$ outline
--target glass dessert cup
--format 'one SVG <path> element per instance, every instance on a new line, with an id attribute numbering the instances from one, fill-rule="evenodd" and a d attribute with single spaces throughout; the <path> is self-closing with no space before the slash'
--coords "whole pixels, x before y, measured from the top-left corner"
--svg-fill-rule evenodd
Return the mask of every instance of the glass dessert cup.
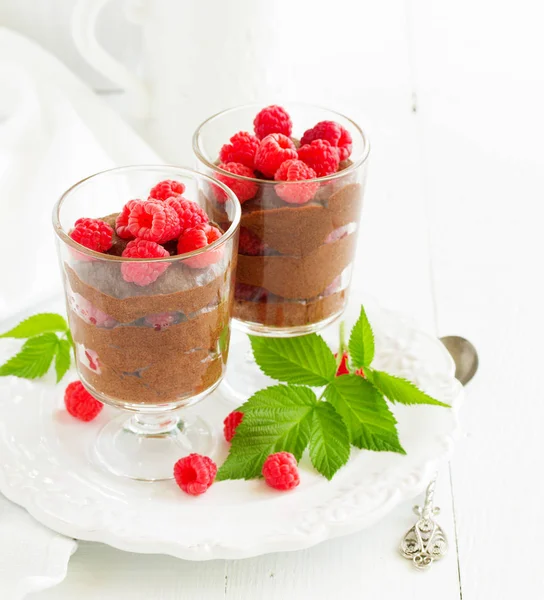
<path id="1" fill-rule="evenodd" d="M 347 117 L 333 111 L 311 105 L 288 103 L 283 105 L 293 122 L 293 141 L 298 148 L 304 132 L 322 121 L 335 121 L 351 134 L 353 146 L 349 159 L 340 162 L 337 172 L 327 176 L 296 182 L 274 181 L 254 170 L 256 178 L 233 174 L 219 167 L 220 148 L 236 133 L 242 131 L 253 133 L 253 120 L 264 105 L 247 105 L 227 110 L 213 116 L 200 125 L 193 138 L 193 149 L 198 162 L 198 169 L 225 183 L 239 194 L 242 206 L 237 274 L 233 315 L 235 328 L 246 334 L 273 337 L 292 337 L 319 331 L 340 317 L 346 307 L 357 241 L 369 150 L 369 141 L 359 126 Z M 228 373 L 236 373 L 236 378 L 227 375 L 228 394 L 242 401 L 252 392 L 269 383 L 254 366 L 247 336 L 234 336 L 232 357 Z M 215 203 L 211 202 L 213 219 L 221 223 L 223 208 L 220 200 Z M 305 198 L 301 203 L 292 199 Z"/>
<path id="2" fill-rule="evenodd" d="M 231 316 L 240 214 L 240 203 L 228 188 L 204 175 L 187 169 L 162 166 L 130 166 L 98 173 L 76 184 L 61 197 L 54 209 L 53 222 L 65 291 L 69 324 L 74 343 L 77 370 L 84 387 L 100 401 L 123 411 L 105 425 L 98 435 L 93 450 L 94 458 L 112 473 L 140 480 L 150 481 L 173 478 L 173 465 L 180 458 L 193 452 L 209 455 L 215 444 L 214 432 L 200 417 L 184 418 L 179 409 L 193 405 L 210 394 L 223 378 L 229 349 Z M 206 247 L 176 256 L 175 245 L 164 244 L 172 256 L 152 259 L 128 258 L 120 256 L 128 242 L 114 234 L 112 248 L 105 254 L 82 247 L 68 235 L 79 217 L 100 218 L 113 226 L 116 215 L 127 201 L 136 198 L 146 199 L 150 189 L 158 182 L 167 179 L 179 181 L 185 185 L 184 197 L 197 203 L 209 214 L 208 196 L 222 192 L 226 217 L 221 224 L 221 237 Z M 137 284 L 124 274 L 133 269 L 151 271 L 158 277 L 144 285 Z"/>

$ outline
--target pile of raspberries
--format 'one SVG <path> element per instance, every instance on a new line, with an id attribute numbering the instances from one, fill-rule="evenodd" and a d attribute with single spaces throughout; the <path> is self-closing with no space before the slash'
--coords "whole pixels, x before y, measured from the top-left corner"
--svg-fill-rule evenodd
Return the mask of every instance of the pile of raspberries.
<path id="1" fill-rule="evenodd" d="M 304 204 L 313 198 L 320 184 L 314 181 L 294 185 L 293 183 L 323 177 L 337 172 L 341 162 L 348 159 L 352 150 L 352 139 L 350 133 L 341 125 L 333 121 L 321 121 L 304 133 L 299 143 L 292 138 L 292 121 L 285 109 L 275 104 L 261 110 L 254 119 L 254 135 L 247 132 L 239 132 L 231 137 L 229 143 L 222 146 L 219 155 L 219 168 L 240 177 L 236 178 L 221 174 L 217 177 L 234 192 L 241 203 L 250 200 L 257 194 L 259 184 L 253 179 L 267 179 L 281 182 L 276 187 L 276 194 L 287 203 Z"/>
<path id="2" fill-rule="evenodd" d="M 170 253 L 163 244 L 177 241 L 176 248 L 178 254 L 184 254 L 205 247 L 220 238 L 222 234 L 220 230 L 209 223 L 208 215 L 198 204 L 183 197 L 185 187 L 183 183 L 172 180 L 166 180 L 159 183 L 151 189 L 147 200 L 131 200 L 126 203 L 116 219 L 115 228 L 117 236 L 129 241 L 122 253 L 122 257 L 147 259 L 169 257 Z M 114 230 L 108 223 L 100 219 L 82 218 L 76 221 L 70 237 L 80 244 L 96 252 L 105 253 L 112 247 Z M 140 286 L 146 286 L 154 282 L 171 264 L 166 262 L 127 262 L 121 264 L 121 272 L 124 280 Z M 192 269 L 202 269 L 218 261 L 221 257 L 221 250 L 217 249 L 188 258 L 183 262 Z"/>

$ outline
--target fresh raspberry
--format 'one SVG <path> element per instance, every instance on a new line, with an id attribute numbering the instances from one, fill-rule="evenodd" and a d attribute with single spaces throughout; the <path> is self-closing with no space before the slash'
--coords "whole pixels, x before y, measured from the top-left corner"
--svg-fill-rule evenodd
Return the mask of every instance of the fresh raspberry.
<path id="1" fill-rule="evenodd" d="M 292 130 L 292 122 L 290 117 L 284 108 L 276 105 L 272 105 L 261 110 L 254 119 L 254 128 L 257 138 L 262 139 L 273 133 L 279 133 L 287 136 L 291 136 Z"/>
<path id="2" fill-rule="evenodd" d="M 348 374 L 350 373 L 348 366 L 349 356 L 347 352 L 344 352 L 337 370 L 336 375 L 337 376 Z M 360 368 L 355 371 L 355 374 L 360 376 L 364 378 L 364 372 L 362 368 Z M 335 357 L 339 356 L 335 353 Z"/>
<path id="3" fill-rule="evenodd" d="M 237 426 L 242 422 L 244 414 L 240 411 L 232 411 L 224 420 L 224 437 L 227 442 L 231 442 L 235 434 Z"/>
<path id="4" fill-rule="evenodd" d="M 111 328 L 115 326 L 117 322 L 114 318 L 97 308 L 89 301 L 78 293 L 71 293 L 68 297 L 68 303 L 70 307 L 82 320 L 88 324 L 94 325 L 98 327 Z"/>
<path id="5" fill-rule="evenodd" d="M 304 204 L 313 198 L 319 187 L 319 182 L 305 183 L 281 184 L 276 186 L 275 190 L 278 196 L 286 202 L 294 204 Z M 274 177 L 276 181 L 287 182 L 297 182 L 318 177 L 313 169 L 300 160 L 296 159 L 292 159 L 284 162 L 276 172 Z"/>
<path id="6" fill-rule="evenodd" d="M 184 254 L 205 247 L 220 238 L 222 234 L 220 230 L 210 225 L 203 225 L 205 226 L 185 230 L 179 239 L 177 249 L 179 254 Z M 220 248 L 215 250 L 203 253 L 185 260 L 185 264 L 190 267 L 199 269 L 204 268 L 219 261 L 223 250 Z"/>
<path id="7" fill-rule="evenodd" d="M 314 170 L 319 178 L 336 172 L 339 165 L 339 159 L 338 150 L 325 140 L 316 139 L 309 144 L 301 146 L 298 151 L 298 158 L 304 162 Z"/>
<path id="8" fill-rule="evenodd" d="M 273 178 L 280 165 L 288 160 L 297 158 L 297 151 L 295 145 L 289 137 L 279 133 L 273 133 L 262 139 L 255 157 L 255 166 L 264 176 Z"/>
<path id="9" fill-rule="evenodd" d="M 164 243 L 178 237 L 180 232 L 180 225 L 178 216 L 175 210 L 170 206 L 164 202 L 156 201 L 134 201 L 131 207 L 128 219 L 128 229 L 133 236 L 140 239 L 159 243 Z"/>
<path id="10" fill-rule="evenodd" d="M 164 202 L 175 211 L 179 219 L 180 233 L 188 229 L 202 226 L 208 223 L 208 216 L 204 210 L 195 202 L 179 197 L 181 198 L 169 198 Z"/>
<path id="11" fill-rule="evenodd" d="M 88 248 L 97 252 L 107 252 L 112 246 L 113 231 L 112 227 L 100 219 L 84 218 L 80 218 L 75 222 L 74 227 L 70 234 L 71 238 L 78 243 Z"/>
<path id="12" fill-rule="evenodd" d="M 159 313 L 146 316 L 144 320 L 149 325 L 153 327 L 156 331 L 160 331 L 165 329 L 172 325 L 176 322 L 177 318 L 177 313 L 173 312 L 166 312 L 162 313 Z"/>
<path id="13" fill-rule="evenodd" d="M 239 245 L 238 252 L 243 255 L 254 256 L 263 255 L 266 247 L 260 238 L 247 228 L 241 226 L 239 237 Z"/>
<path id="14" fill-rule="evenodd" d="M 235 296 L 236 300 L 240 301 L 261 302 L 266 301 L 268 297 L 268 291 L 261 287 L 253 286 L 248 284 L 236 283 L 235 290 Z"/>
<path id="15" fill-rule="evenodd" d="M 233 191 L 241 203 L 251 199 L 257 194 L 258 189 L 258 185 L 254 182 L 227 176 L 219 173 L 216 178 L 223 183 Z M 254 179 L 255 175 L 250 168 L 240 163 L 232 162 L 219 164 L 219 168 L 236 175 Z M 226 195 L 220 188 L 216 187 L 216 197 L 219 203 L 225 203 L 227 199 Z"/>
<path id="16" fill-rule="evenodd" d="M 103 404 L 92 396 L 84 387 L 80 381 L 73 381 L 66 388 L 64 396 L 64 400 L 66 408 L 69 414 L 78 419 L 87 422 L 92 420 L 100 413 L 103 408 Z"/>
<path id="17" fill-rule="evenodd" d="M 132 282 L 140 286 L 146 286 L 154 282 L 171 264 L 164 262 L 125 262 L 121 264 L 121 270 L 124 281 Z M 135 239 L 127 244 L 127 245 L 121 256 L 128 258 L 162 258 L 170 256 L 167 250 L 155 242 L 139 239 Z"/>
<path id="18" fill-rule="evenodd" d="M 119 237 L 123 239 L 135 239 L 128 229 L 128 222 L 129 216 L 134 204 L 138 200 L 129 200 L 124 206 L 121 212 L 117 217 L 115 223 L 116 232 Z"/>
<path id="19" fill-rule="evenodd" d="M 279 452 L 269 455 L 262 466 L 262 473 L 266 482 L 269 486 L 275 489 L 285 491 L 292 489 L 299 485 L 300 481 L 297 466 L 297 462 L 293 454 L 286 452 Z"/>
<path id="20" fill-rule="evenodd" d="M 185 190 L 185 186 L 183 183 L 173 180 L 165 180 L 160 182 L 151 189 L 148 197 L 155 200 L 164 201 L 171 197 L 181 196 Z"/>
<path id="21" fill-rule="evenodd" d="M 221 163 L 230 163 L 232 162 L 242 164 L 253 170 L 255 155 L 260 143 L 258 138 L 247 132 L 238 132 L 230 138 L 230 142 L 222 146 L 219 155 Z"/>
<path id="22" fill-rule="evenodd" d="M 204 493 L 213 484 L 217 471 L 217 466 L 209 457 L 194 453 L 176 461 L 174 468 L 174 477 L 179 487 L 188 494 L 196 496 Z"/>
<path id="23" fill-rule="evenodd" d="M 306 131 L 301 139 L 301 145 L 309 144 L 316 139 L 326 140 L 334 147 L 338 148 L 339 160 L 343 161 L 348 159 L 352 150 L 352 137 L 348 130 L 339 124 L 333 121 L 321 121 L 312 128 Z"/>

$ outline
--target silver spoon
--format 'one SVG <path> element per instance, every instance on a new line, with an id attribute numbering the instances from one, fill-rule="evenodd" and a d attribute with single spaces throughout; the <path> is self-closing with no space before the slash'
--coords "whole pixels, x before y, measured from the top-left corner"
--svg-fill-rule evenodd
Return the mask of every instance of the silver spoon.
<path id="1" fill-rule="evenodd" d="M 410 559 L 416 568 L 423 569 L 430 567 L 434 560 L 438 560 L 446 555 L 448 547 L 446 536 L 441 528 L 435 521 L 433 517 L 439 514 L 440 508 L 433 506 L 435 487 L 438 473 L 436 473 L 427 488 L 423 507 L 414 506 L 414 512 L 420 517 L 415 525 L 405 534 L 400 547 L 401 554 L 406 558 Z M 455 376 L 464 386 L 474 377 L 479 364 L 477 351 L 471 342 L 459 336 L 448 336 L 440 338 L 455 362 Z"/>

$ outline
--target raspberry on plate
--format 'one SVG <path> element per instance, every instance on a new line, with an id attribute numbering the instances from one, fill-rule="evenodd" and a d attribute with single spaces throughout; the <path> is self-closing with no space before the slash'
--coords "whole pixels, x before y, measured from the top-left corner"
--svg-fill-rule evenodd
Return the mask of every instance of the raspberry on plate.
<path id="1" fill-rule="evenodd" d="M 132 282 L 140 286 L 146 286 L 156 281 L 161 274 L 170 266 L 170 263 L 162 262 L 125 262 L 121 264 L 121 272 L 124 280 L 128 282 Z M 167 250 L 155 242 L 138 238 L 128 243 L 122 254 L 123 257 L 130 258 L 164 258 L 170 256 Z"/>
<path id="2" fill-rule="evenodd" d="M 255 157 L 255 167 L 266 177 L 273 178 L 276 172 L 283 162 L 288 160 L 297 158 L 297 151 L 294 143 L 290 138 L 280 133 L 273 133 L 262 139 Z"/>
<path id="3" fill-rule="evenodd" d="M 312 128 L 306 131 L 301 139 L 301 145 L 309 144 L 316 139 L 320 139 L 328 141 L 331 145 L 337 148 L 339 153 L 339 160 L 344 161 L 348 159 L 352 150 L 352 137 L 348 130 L 339 124 L 333 121 L 321 121 Z"/>
<path id="4" fill-rule="evenodd" d="M 237 133 L 231 137 L 229 143 L 222 146 L 219 155 L 221 163 L 230 163 L 232 162 L 241 164 L 253 170 L 255 155 L 259 145 L 259 139 L 255 136 L 247 132 L 241 132 Z"/>
<path id="5" fill-rule="evenodd" d="M 241 227 L 239 235 L 239 245 L 238 252 L 243 255 L 254 256 L 263 255 L 266 247 L 260 238 L 250 230 L 245 227 Z"/>
<path id="6" fill-rule="evenodd" d="M 316 173 L 318 177 L 321 177 L 335 173 L 339 165 L 339 157 L 338 150 L 326 140 L 317 139 L 308 144 L 302 145 L 298 150 L 298 158 L 312 168 Z"/>
<path id="7" fill-rule="evenodd" d="M 74 223 L 74 228 L 70 233 L 70 237 L 75 241 L 85 247 L 95 251 L 103 253 L 108 251 L 112 245 L 113 231 L 112 227 L 100 219 L 86 218 L 80 218 Z"/>
<path id="8" fill-rule="evenodd" d="M 262 469 L 262 473 L 267 484 L 271 487 L 278 490 L 285 491 L 295 488 L 300 482 L 296 459 L 290 452 L 278 452 L 268 456 L 263 465 Z"/>
<path id="9" fill-rule="evenodd" d="M 64 400 L 65 406 L 69 414 L 78 419 L 87 422 L 92 420 L 100 413 L 103 408 L 103 404 L 92 396 L 84 387 L 80 381 L 73 381 L 66 388 L 64 396 Z"/>
<path id="10" fill-rule="evenodd" d="M 241 203 L 251 199 L 257 194 L 258 188 L 258 184 L 247 180 L 230 177 L 219 173 L 216 178 L 231 189 Z M 219 168 L 236 175 L 248 178 L 256 179 L 252 169 L 240 163 L 232 162 L 227 163 L 220 163 Z M 226 194 L 219 187 L 215 187 L 215 194 L 218 202 L 222 203 L 226 202 Z"/>
<path id="11" fill-rule="evenodd" d="M 224 420 L 224 436 L 226 441 L 231 442 L 235 434 L 236 429 L 243 419 L 244 414 L 240 411 L 232 411 Z"/>
<path id="12" fill-rule="evenodd" d="M 185 230 L 178 241 L 178 254 L 184 254 L 208 246 L 220 238 L 222 234 L 220 230 L 213 226 L 207 224 L 203 226 Z M 196 256 L 186 259 L 184 262 L 188 267 L 202 269 L 219 261 L 223 250 L 219 248 L 212 251 L 205 252 Z"/>
<path id="13" fill-rule="evenodd" d="M 187 229 L 203 226 L 208 223 L 208 215 L 196 202 L 181 198 L 170 198 L 165 201 L 165 204 L 171 207 L 177 214 L 179 221 L 180 234 Z"/>
<path id="14" fill-rule="evenodd" d="M 123 239 L 135 239 L 128 229 L 128 219 L 133 206 L 133 204 L 138 200 L 129 200 L 124 206 L 122 210 L 117 217 L 115 222 L 115 226 L 116 232 L 119 237 Z"/>
<path id="15" fill-rule="evenodd" d="M 174 470 L 174 476 L 178 485 L 185 493 L 195 496 L 203 494 L 214 482 L 217 471 L 217 466 L 209 457 L 193 453 L 175 462 Z"/>
<path id="16" fill-rule="evenodd" d="M 127 226 L 129 232 L 136 238 L 156 242 L 160 244 L 178 238 L 180 231 L 179 217 L 173 207 L 164 202 L 156 201 L 134 201 L 131 206 Z"/>
<path id="17" fill-rule="evenodd" d="M 298 183 L 291 185 L 289 183 L 279 184 L 275 187 L 276 194 L 286 202 L 296 204 L 303 204 L 311 200 L 319 188 L 319 182 L 306 183 Z M 298 182 L 318 177 L 313 169 L 300 160 L 296 159 L 292 159 L 284 162 L 276 172 L 274 179 L 277 181 L 286 182 Z"/>
<path id="18" fill-rule="evenodd" d="M 292 132 L 292 122 L 290 117 L 284 108 L 276 105 L 271 105 L 261 110 L 256 116 L 254 120 L 254 128 L 256 136 L 261 140 L 270 134 L 275 133 L 279 133 L 289 137 Z"/>
<path id="19" fill-rule="evenodd" d="M 160 182 L 150 190 L 149 197 L 151 199 L 162 201 L 166 200 L 171 197 L 181 196 L 185 190 L 185 185 L 179 181 L 171 180 L 165 180 Z"/>

